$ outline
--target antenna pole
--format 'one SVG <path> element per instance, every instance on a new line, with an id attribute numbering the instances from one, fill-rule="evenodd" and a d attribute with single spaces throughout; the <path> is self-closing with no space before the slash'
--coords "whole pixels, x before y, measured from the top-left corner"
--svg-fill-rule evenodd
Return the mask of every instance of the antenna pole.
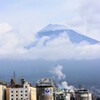
<path id="1" fill-rule="evenodd" d="M 13 75 L 14 80 L 16 80 L 16 74 L 14 70 Z"/>

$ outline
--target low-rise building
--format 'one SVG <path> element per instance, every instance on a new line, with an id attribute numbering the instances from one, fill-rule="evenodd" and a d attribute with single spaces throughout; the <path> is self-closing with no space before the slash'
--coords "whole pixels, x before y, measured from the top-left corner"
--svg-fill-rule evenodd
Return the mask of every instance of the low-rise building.
<path id="1" fill-rule="evenodd" d="M 54 93 L 54 87 L 52 79 L 48 78 L 44 78 L 40 80 L 39 80 L 36 85 L 37 89 L 37 100 L 54 100 L 53 91 Z"/>
<path id="2" fill-rule="evenodd" d="M 77 90 L 75 94 L 76 96 L 76 100 L 93 100 L 93 96 L 91 92 L 88 90 L 84 88 L 81 88 Z"/>
<path id="3" fill-rule="evenodd" d="M 6 100 L 6 84 L 5 84 L 1 82 L 0 83 L 0 100 Z"/>
<path id="4" fill-rule="evenodd" d="M 22 78 L 21 83 L 22 84 L 18 84 L 13 80 L 11 80 L 11 84 L 8 88 L 7 86 L 6 93 L 6 100 L 36 100 L 36 88 L 31 86 L 31 83 L 30 85 L 27 81 L 26 83 Z"/>

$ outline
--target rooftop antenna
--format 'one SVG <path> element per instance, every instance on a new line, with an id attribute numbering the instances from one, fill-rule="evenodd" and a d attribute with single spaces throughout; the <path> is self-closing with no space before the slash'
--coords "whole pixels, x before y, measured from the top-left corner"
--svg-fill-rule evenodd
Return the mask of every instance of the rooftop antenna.
<path id="1" fill-rule="evenodd" d="M 16 74 L 14 70 L 13 75 L 13 79 L 16 80 Z"/>

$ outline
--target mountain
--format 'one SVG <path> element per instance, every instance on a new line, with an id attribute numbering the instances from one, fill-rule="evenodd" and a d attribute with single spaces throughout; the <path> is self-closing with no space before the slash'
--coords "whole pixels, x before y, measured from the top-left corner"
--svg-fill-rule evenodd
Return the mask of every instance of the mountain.
<path id="1" fill-rule="evenodd" d="M 62 25 L 54 25 L 50 24 L 48 25 L 39 32 L 37 34 L 39 38 L 40 36 L 40 38 L 44 36 L 50 36 L 55 37 L 63 33 L 63 32 L 67 34 L 71 41 L 75 43 L 79 43 L 83 41 L 86 41 L 90 43 L 91 44 L 95 44 L 99 42 L 99 41 L 96 40 L 89 37 L 83 35 L 74 31 L 75 30 L 68 29 L 66 26 Z"/>
<path id="2" fill-rule="evenodd" d="M 48 25 L 44 28 L 38 32 L 37 31 L 36 39 L 37 37 L 37 41 L 35 41 L 27 47 L 30 48 L 36 46 L 41 38 L 46 37 L 46 36 L 49 37 L 49 41 L 48 39 L 44 41 L 44 45 L 47 41 L 48 42 L 53 39 L 59 36 L 63 33 L 67 35 L 72 43 L 77 43 L 77 44 L 84 41 L 89 43 L 90 44 L 95 44 L 100 43 L 100 41 L 98 41 L 96 40 L 81 34 L 71 29 L 70 29 L 63 25 L 54 24 L 50 24 Z"/>

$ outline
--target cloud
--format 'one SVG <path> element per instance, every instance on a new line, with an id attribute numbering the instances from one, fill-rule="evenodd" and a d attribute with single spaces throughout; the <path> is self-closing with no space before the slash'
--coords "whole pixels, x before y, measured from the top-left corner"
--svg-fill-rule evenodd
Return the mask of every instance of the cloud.
<path id="1" fill-rule="evenodd" d="M 71 42 L 69 38 L 65 33 L 60 33 L 62 34 L 53 39 L 50 39 L 50 37 L 44 37 L 40 39 L 38 44 L 34 47 L 28 50 L 27 50 L 26 54 L 27 56 L 28 54 L 27 59 L 28 57 L 32 59 L 32 58 L 35 59 L 39 58 L 48 60 L 52 60 L 67 59 L 75 59 L 79 60 L 84 59 L 88 60 L 93 59 L 99 59 L 100 57 L 100 52 L 99 54 L 100 48 L 100 44 L 91 45 L 85 41 L 82 42 L 78 44 L 74 43 Z M 49 41 L 47 42 L 45 43 L 46 42 L 44 41 Z M 46 44 L 44 46 L 44 43 Z M 32 56 L 33 55 L 35 56 Z"/>
<path id="2" fill-rule="evenodd" d="M 26 37 L 28 37 L 26 34 L 22 35 L 23 33 L 18 32 L 20 33 L 18 33 L 14 31 L 12 26 L 11 26 L 7 23 L 1 23 L 0 26 L 0 52 L 1 58 L 0 56 L 1 60 L 3 58 L 10 58 L 10 56 L 13 60 L 13 57 L 16 58 L 18 54 L 20 57 L 20 53 L 22 55 L 25 51 L 25 50 L 24 46 L 28 44 L 30 40 L 31 43 L 31 39 L 29 38 L 32 38 L 30 34 L 30 37 L 26 39 Z"/>
<path id="3" fill-rule="evenodd" d="M 65 32 L 60 34 L 60 35 L 56 37 L 51 39 L 49 36 L 45 36 L 41 38 L 38 40 L 35 36 L 34 34 L 27 34 L 19 33 L 12 31 L 8 31 L 10 32 L 6 32 L 0 35 L 0 59 L 6 58 L 13 59 L 33 59 L 31 60 L 38 59 L 53 60 L 70 59 L 80 60 L 84 59 L 87 60 L 96 59 L 100 59 L 100 52 L 99 54 L 100 48 L 100 44 L 97 44 L 91 45 L 85 41 L 82 42 L 78 44 L 74 43 L 71 42 L 69 38 Z M 25 48 L 31 44 L 35 44 L 33 43 L 36 42 L 36 45 L 30 48 Z"/>
<path id="4" fill-rule="evenodd" d="M 64 87 L 62 88 L 69 90 L 70 92 L 74 92 L 74 90 L 77 89 L 73 86 L 71 85 L 67 85 L 69 84 L 65 81 L 63 81 L 61 85 Z"/>
<path id="5" fill-rule="evenodd" d="M 56 83 L 58 84 L 58 88 L 62 90 L 62 89 L 66 89 L 70 91 L 71 92 L 73 92 L 75 89 L 75 87 L 71 85 L 67 85 L 69 84 L 65 81 L 63 81 L 61 80 L 63 80 L 67 77 L 66 76 L 63 72 L 62 69 L 63 71 L 63 66 L 62 65 L 58 65 L 56 66 L 52 68 L 51 67 L 50 73 L 51 71 L 52 77 L 57 81 L 55 82 L 59 81 L 57 82 L 61 81 L 63 82 L 60 83 L 62 84 Z"/>
<path id="6" fill-rule="evenodd" d="M 2 34 L 8 32 L 12 30 L 12 27 L 7 23 L 1 23 L 0 26 L 0 34 Z"/>
<path id="7" fill-rule="evenodd" d="M 29 32 L 37 31 L 41 28 L 47 24 L 56 23 L 61 23 L 65 24 L 65 23 L 72 28 L 86 35 L 96 39 L 99 40 L 100 40 L 100 24 L 99 26 L 100 22 L 100 5 L 99 7 L 100 1 L 98 0 L 65 0 L 61 1 L 55 0 L 56 1 L 52 0 L 48 1 L 46 0 L 40 1 L 42 0 L 20 0 L 22 1 L 17 0 L 19 1 L 4 2 L 0 3 L 0 6 L 2 10 L 0 11 L 1 15 L 0 18 L 0 22 L 8 22 L 13 25 L 19 29 L 23 30 L 24 32 L 28 31 L 26 32 L 31 31 Z M 47 8 L 49 9 L 44 9 Z M 3 8 L 2 6 L 3 4 Z"/>
<path id="8" fill-rule="evenodd" d="M 0 58 L 23 59 L 43 59 L 50 60 L 71 59 L 79 59 L 77 60 L 83 59 L 87 60 L 94 59 L 100 59 L 100 52 L 99 54 L 100 48 L 100 44 L 90 45 L 85 41 L 79 44 L 72 43 L 69 38 L 68 36 L 63 33 L 59 36 L 53 39 L 50 39 L 50 37 L 44 37 L 39 40 L 35 47 L 28 49 L 26 47 L 33 43 L 37 41 L 37 39 L 35 36 L 34 31 L 38 31 L 41 28 L 47 24 L 58 23 L 62 23 L 66 24 L 73 29 L 85 35 L 96 39 L 100 41 L 100 5 L 99 7 L 100 1 L 98 0 L 62 0 L 64 1 L 53 0 L 49 1 L 45 0 L 41 1 L 42 0 L 28 0 L 30 1 L 24 0 L 17 0 L 19 1 L 10 2 L 6 2 L 6 3 L 2 1 L 0 4 L 1 9 L 0 12 Z M 47 7 L 49 9 L 44 9 Z M 5 23 L 1 23 L 1 22 L 3 22 Z"/>
<path id="9" fill-rule="evenodd" d="M 90 90 L 91 90 L 96 97 L 100 97 L 100 88 L 98 84 L 98 86 L 94 85 L 96 86 L 92 86 Z"/>
<path id="10" fill-rule="evenodd" d="M 59 65 L 57 65 L 57 66 L 52 68 L 51 71 L 50 71 L 53 76 L 53 78 L 57 80 L 61 80 L 65 79 L 66 75 L 62 72 L 63 66 Z"/>
<path id="11" fill-rule="evenodd" d="M 100 29 L 99 31 L 100 27 L 100 18 L 99 20 L 100 16 L 100 12 L 99 14 L 100 10 L 100 6 L 99 5 L 100 1 L 96 0 L 87 0 L 89 1 L 85 0 L 76 0 L 76 1 L 73 5 L 73 6 L 74 7 L 70 6 L 75 9 L 68 9 L 71 11 L 69 11 L 70 13 L 67 21 L 67 18 L 66 20 L 66 24 L 67 24 L 74 29 L 82 33 L 82 34 L 86 34 L 84 35 L 91 37 L 95 39 L 100 40 Z M 74 3 L 74 0 L 70 0 L 70 4 L 69 7 L 72 3 L 73 1 Z M 71 20 L 68 19 L 70 18 Z M 67 7 L 66 8 L 67 10 Z"/>

